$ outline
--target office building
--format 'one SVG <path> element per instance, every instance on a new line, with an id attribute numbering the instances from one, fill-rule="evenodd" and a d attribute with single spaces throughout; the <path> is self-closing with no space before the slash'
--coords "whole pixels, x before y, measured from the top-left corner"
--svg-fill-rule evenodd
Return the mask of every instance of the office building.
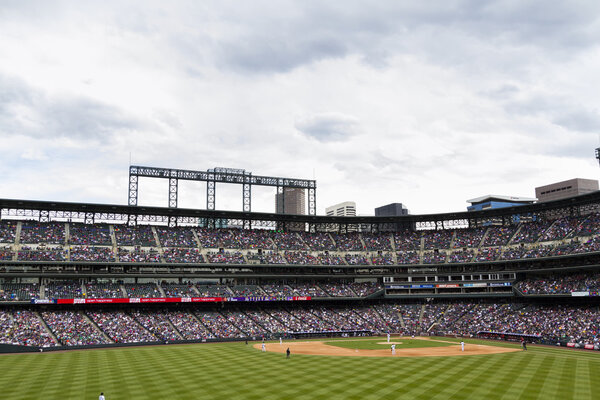
<path id="1" fill-rule="evenodd" d="M 539 202 L 544 202 L 562 199 L 584 194 L 599 190 L 599 185 L 597 180 L 576 178 L 569 180 L 555 183 L 535 188 L 535 193 Z"/>
<path id="2" fill-rule="evenodd" d="M 348 201 L 331 206 L 326 208 L 326 216 L 356 216 L 356 203 Z"/>
<path id="3" fill-rule="evenodd" d="M 400 216 L 409 214 L 409 210 L 401 203 L 392 203 L 390 204 L 375 208 L 375 216 Z"/>
<path id="4" fill-rule="evenodd" d="M 284 188 L 283 193 L 277 193 L 275 197 L 275 209 L 277 214 L 283 214 L 306 215 L 306 206 L 305 189 L 297 188 Z"/>

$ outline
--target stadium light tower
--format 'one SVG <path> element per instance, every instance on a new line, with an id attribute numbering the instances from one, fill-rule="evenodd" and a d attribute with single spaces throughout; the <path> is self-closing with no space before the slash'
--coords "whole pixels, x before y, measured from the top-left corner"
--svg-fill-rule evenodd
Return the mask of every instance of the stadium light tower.
<path id="1" fill-rule="evenodd" d="M 596 148 L 595 151 L 595 156 L 596 158 L 599 162 L 600 164 L 600 148 Z"/>

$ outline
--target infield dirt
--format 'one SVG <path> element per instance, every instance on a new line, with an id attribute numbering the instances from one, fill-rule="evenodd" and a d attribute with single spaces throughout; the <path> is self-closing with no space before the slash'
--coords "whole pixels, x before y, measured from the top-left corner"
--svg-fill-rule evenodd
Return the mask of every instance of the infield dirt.
<path id="1" fill-rule="evenodd" d="M 490 354 L 494 354 L 520 351 L 520 349 L 473 344 L 465 344 L 465 351 L 461 351 L 461 344 L 439 347 L 432 347 L 397 349 L 395 355 L 391 355 L 391 349 L 372 350 L 360 349 L 353 349 L 335 346 L 327 344 L 322 341 L 286 341 L 281 344 L 277 343 L 266 343 L 266 350 L 270 352 L 285 353 L 288 347 L 292 355 L 296 354 L 334 356 L 375 357 L 415 357 L 438 356 L 460 356 Z M 254 344 L 253 348 L 261 350 L 261 344 Z M 421 336 L 415 339 L 426 340 L 432 340 Z M 435 341 L 444 342 L 440 340 L 433 340 Z"/>

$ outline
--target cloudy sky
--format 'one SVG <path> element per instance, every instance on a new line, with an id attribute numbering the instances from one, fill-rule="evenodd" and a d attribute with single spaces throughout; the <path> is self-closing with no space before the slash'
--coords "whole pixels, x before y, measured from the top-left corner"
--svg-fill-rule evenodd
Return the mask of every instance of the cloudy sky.
<path id="1" fill-rule="evenodd" d="M 359 214 L 372 215 L 374 207 L 400 201 L 416 214 L 465 210 L 467 199 L 490 193 L 534 197 L 534 187 L 576 177 L 597 179 L 600 171 L 593 150 L 600 145 L 600 1 L 559 2 L 511 0 L 505 1 L 336 1 L 77 1 L 65 2 L 0 0 L 0 197 L 126 204 L 129 160 L 134 164 L 200 170 L 216 167 L 241 168 L 258 175 L 317 179 L 317 213 L 323 215 L 325 207 L 343 201 L 356 201 Z M 140 204 L 167 206 L 167 181 L 140 180 Z M 180 206 L 206 208 L 206 186 L 196 181 L 180 184 Z M 216 209 L 242 210 L 241 187 L 218 185 Z M 273 188 L 253 188 L 253 211 L 274 211 Z"/>

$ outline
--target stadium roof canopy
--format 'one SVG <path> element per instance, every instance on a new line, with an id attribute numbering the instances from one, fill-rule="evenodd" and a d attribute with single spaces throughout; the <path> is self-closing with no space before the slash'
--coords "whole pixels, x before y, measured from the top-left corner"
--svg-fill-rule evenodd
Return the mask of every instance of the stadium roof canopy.
<path id="1" fill-rule="evenodd" d="M 147 221 L 159 221 L 159 218 L 176 218 L 180 220 L 186 218 L 228 219 L 255 221 L 268 221 L 290 223 L 327 224 L 382 224 L 393 223 L 412 224 L 420 222 L 459 220 L 471 220 L 475 226 L 492 218 L 504 218 L 516 215 L 547 215 L 565 214 L 576 215 L 590 209 L 597 210 L 600 206 L 600 191 L 590 193 L 553 201 L 471 212 L 465 211 L 445 213 L 382 217 L 368 216 L 344 217 L 317 215 L 294 215 L 266 213 L 176 208 L 118 205 L 30 200 L 0 199 L 0 219 L 9 216 L 18 218 L 27 216 L 31 210 L 40 215 L 45 215 L 52 219 L 53 215 L 58 216 L 80 215 L 91 216 L 92 222 L 100 214 L 111 216 L 118 214 L 143 217 Z"/>

